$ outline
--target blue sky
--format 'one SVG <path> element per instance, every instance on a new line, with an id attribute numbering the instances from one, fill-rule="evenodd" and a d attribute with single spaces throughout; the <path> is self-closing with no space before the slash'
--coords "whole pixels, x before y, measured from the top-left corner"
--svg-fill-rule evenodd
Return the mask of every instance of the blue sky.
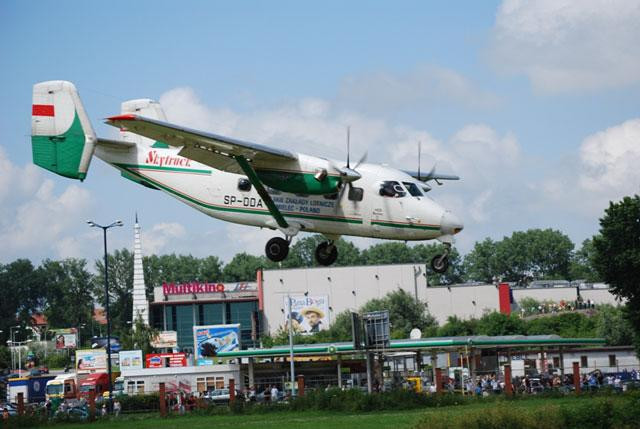
<path id="1" fill-rule="evenodd" d="M 608 201 L 639 190 L 640 128 L 638 96 L 640 92 L 640 3 L 632 1 L 554 1 L 510 2 L 191 2 L 179 6 L 174 2 L 43 2 L 5 1 L 0 4 L 0 50 L 5 61 L 0 73 L 3 94 L 0 115 L 0 262 L 26 257 L 35 260 L 73 256 L 92 259 L 100 254 L 99 236 L 83 224 L 88 217 L 102 223 L 121 217 L 128 226 L 112 234 L 112 247 L 132 246 L 131 222 L 137 209 L 143 226 L 143 245 L 147 252 L 213 254 L 227 260 L 239 250 L 260 253 L 268 234 L 211 219 L 165 196 L 120 179 L 117 172 L 96 159 L 86 181 L 80 184 L 32 167 L 29 141 L 31 86 L 40 80 L 63 79 L 75 82 L 99 135 L 114 137 L 114 131 L 101 123 L 100 119 L 118 112 L 122 100 L 146 97 L 160 99 L 171 121 L 257 142 L 340 158 L 344 157 L 344 128 L 351 124 L 354 157 L 368 149 L 370 162 L 388 162 L 398 167 L 414 169 L 416 140 L 424 141 L 423 169 L 437 163 L 440 171 L 459 174 L 464 180 L 434 189 L 432 197 L 462 216 L 466 226 L 457 243 L 464 253 L 486 236 L 496 239 L 530 227 L 552 227 L 566 232 L 577 244 L 597 231 L 597 221 Z"/>

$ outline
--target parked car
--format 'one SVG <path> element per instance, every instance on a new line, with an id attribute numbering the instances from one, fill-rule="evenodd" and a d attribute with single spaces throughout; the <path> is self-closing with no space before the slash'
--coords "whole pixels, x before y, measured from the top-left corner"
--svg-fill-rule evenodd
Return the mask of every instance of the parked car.
<path id="1" fill-rule="evenodd" d="M 8 403 L 0 403 L 0 413 L 2 413 L 6 407 L 7 411 L 8 410 L 10 416 L 16 416 L 17 414 L 17 409 L 15 405 Z"/>
<path id="2" fill-rule="evenodd" d="M 228 403 L 230 400 L 230 392 L 228 388 L 221 389 L 216 389 L 205 392 L 203 398 L 208 401 L 215 403 Z M 240 394 L 236 389 L 236 397 Z"/>

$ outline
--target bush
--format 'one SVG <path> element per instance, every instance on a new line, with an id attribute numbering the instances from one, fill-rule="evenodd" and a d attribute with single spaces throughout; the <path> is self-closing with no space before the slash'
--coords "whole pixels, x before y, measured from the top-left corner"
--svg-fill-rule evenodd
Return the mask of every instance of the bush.
<path id="1" fill-rule="evenodd" d="M 117 397 L 121 403 L 123 412 L 155 411 L 159 410 L 159 393 L 152 393 L 150 394 L 138 395 L 127 396 L 125 395 Z"/>
<path id="2" fill-rule="evenodd" d="M 66 367 L 69 363 L 69 357 L 64 353 L 56 353 L 58 352 L 48 355 L 45 361 L 46 366 L 51 369 L 62 368 Z"/>

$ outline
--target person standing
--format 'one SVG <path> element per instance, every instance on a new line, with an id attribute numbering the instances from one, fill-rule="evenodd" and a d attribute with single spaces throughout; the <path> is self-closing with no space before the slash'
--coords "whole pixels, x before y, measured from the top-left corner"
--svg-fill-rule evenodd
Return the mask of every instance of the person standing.
<path id="1" fill-rule="evenodd" d="M 116 417 L 117 417 L 120 415 L 121 409 L 121 404 L 117 398 L 116 398 L 113 405 L 113 410 Z"/>
<path id="2" fill-rule="evenodd" d="M 273 385 L 272 389 L 271 387 L 271 401 L 273 402 L 277 402 L 278 400 L 278 390 L 276 385 Z"/>

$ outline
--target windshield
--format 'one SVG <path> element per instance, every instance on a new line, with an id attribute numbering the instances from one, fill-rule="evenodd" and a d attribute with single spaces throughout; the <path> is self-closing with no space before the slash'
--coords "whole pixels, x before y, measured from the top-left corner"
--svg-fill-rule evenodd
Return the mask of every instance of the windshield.
<path id="1" fill-rule="evenodd" d="M 400 183 L 396 181 L 384 181 L 380 187 L 379 194 L 382 196 L 396 198 L 400 198 L 405 196 L 406 192 Z"/>
<path id="2" fill-rule="evenodd" d="M 125 390 L 124 389 L 124 382 L 122 381 L 116 381 L 114 385 L 114 390 L 119 391 Z"/>
<path id="3" fill-rule="evenodd" d="M 54 394 L 58 394 L 62 393 L 62 384 L 50 384 L 46 386 L 46 393 L 50 395 Z"/>
<path id="4" fill-rule="evenodd" d="M 83 392 L 88 392 L 92 390 L 94 390 L 95 386 L 93 385 L 83 385 L 81 386 L 80 387 L 80 391 Z"/>
<path id="5" fill-rule="evenodd" d="M 409 182 L 403 182 L 403 184 L 412 196 L 417 197 L 423 196 L 423 195 L 419 188 L 415 183 Z"/>

